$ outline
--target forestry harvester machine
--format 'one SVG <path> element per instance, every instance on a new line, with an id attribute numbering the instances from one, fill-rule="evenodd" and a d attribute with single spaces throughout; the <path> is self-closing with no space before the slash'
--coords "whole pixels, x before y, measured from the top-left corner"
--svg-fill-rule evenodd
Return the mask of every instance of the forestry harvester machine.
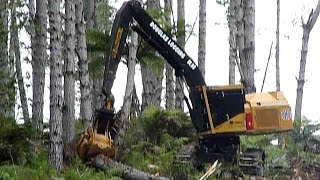
<path id="1" fill-rule="evenodd" d="M 118 11 L 115 18 L 112 29 L 109 50 L 107 55 L 103 88 L 111 87 L 115 78 L 115 72 L 121 59 L 129 29 L 131 29 L 136 32 L 149 44 L 161 54 L 168 63 L 174 68 L 176 77 L 183 79 L 188 87 L 189 93 L 189 98 L 185 97 L 185 101 L 188 107 L 191 119 L 198 136 L 198 141 L 194 152 L 195 158 L 197 163 L 213 162 L 217 159 L 231 161 L 237 160 L 240 166 L 246 169 L 259 168 L 264 160 L 265 157 L 263 152 L 252 149 L 242 153 L 247 155 L 240 155 L 240 135 L 252 135 L 274 133 L 278 133 L 292 130 L 293 127 L 290 107 L 282 92 L 264 92 L 260 93 L 246 94 L 242 85 L 216 86 L 207 86 L 201 73 L 196 64 L 176 42 L 171 36 L 164 31 L 161 27 L 143 8 L 138 0 L 132 0 L 124 3 Z M 106 96 L 103 107 L 97 111 L 92 128 L 87 129 L 82 135 L 78 144 L 78 155 L 84 160 L 88 160 L 98 154 L 103 154 L 108 157 L 114 158 L 116 153 L 115 150 L 114 139 L 117 133 L 117 126 L 115 120 L 115 112 L 113 108 L 114 99 L 110 91 L 105 92 Z"/>

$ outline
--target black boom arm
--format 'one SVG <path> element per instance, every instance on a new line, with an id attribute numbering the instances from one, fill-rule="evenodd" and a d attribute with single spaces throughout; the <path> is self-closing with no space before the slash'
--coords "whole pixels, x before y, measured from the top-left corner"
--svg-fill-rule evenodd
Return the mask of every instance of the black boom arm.
<path id="1" fill-rule="evenodd" d="M 207 129 L 207 124 L 200 115 L 204 108 L 204 103 L 198 103 L 203 100 L 202 96 L 197 89 L 206 86 L 204 79 L 199 69 L 195 63 L 185 51 L 179 46 L 175 40 L 161 28 L 159 24 L 152 19 L 142 7 L 140 3 L 136 0 L 132 0 L 124 3 L 118 11 L 115 18 L 111 34 L 111 43 L 110 48 L 107 52 L 107 58 L 105 62 L 105 69 L 103 87 L 103 91 L 107 96 L 111 94 L 111 90 L 115 77 L 118 65 L 120 61 L 122 53 L 124 49 L 126 39 L 128 35 L 129 28 L 131 28 L 135 31 L 148 43 L 161 54 L 164 58 L 175 70 L 176 76 L 183 76 L 187 84 L 190 88 L 189 96 L 193 107 L 190 107 L 187 100 L 187 102 L 191 117 L 196 129 L 202 131 L 203 129 Z"/>
<path id="2" fill-rule="evenodd" d="M 158 23 L 153 20 L 146 12 L 138 1 L 132 0 L 134 1 L 125 2 L 117 13 L 115 19 L 112 30 L 111 37 L 112 43 L 107 55 L 108 59 L 106 60 L 105 77 L 103 87 L 108 88 L 112 87 L 117 67 L 119 63 L 128 33 L 130 26 L 135 31 L 147 42 L 160 53 L 175 70 L 175 75 L 184 77 L 189 87 L 195 87 L 205 85 L 204 79 L 200 71 L 195 63 L 179 45 L 172 39 L 170 35 L 163 30 Z M 134 19 L 137 23 L 137 25 L 131 26 Z M 103 89 L 108 94 L 110 93 L 110 89 Z"/>

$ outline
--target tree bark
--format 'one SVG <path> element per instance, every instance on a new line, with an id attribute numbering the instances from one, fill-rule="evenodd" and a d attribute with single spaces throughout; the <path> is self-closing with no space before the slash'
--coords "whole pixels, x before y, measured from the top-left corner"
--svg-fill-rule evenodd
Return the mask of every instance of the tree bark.
<path id="1" fill-rule="evenodd" d="M 236 9 L 235 14 L 236 12 L 237 34 L 237 45 L 240 61 L 240 65 L 239 69 L 244 73 L 242 73 L 241 81 L 244 87 L 246 93 L 256 92 L 254 81 L 254 70 L 255 72 L 254 64 L 255 42 L 255 14 L 255 0 L 241 1 L 243 0 L 235 0 Z"/>
<path id="2" fill-rule="evenodd" d="M 308 21 L 305 23 L 304 21 L 302 22 L 303 32 L 302 42 L 301 55 L 300 63 L 299 76 L 297 80 L 297 92 L 295 108 L 295 119 L 301 119 L 302 100 L 303 98 L 303 89 L 305 81 L 305 70 L 307 57 L 308 49 L 308 44 L 310 33 L 313 27 L 316 22 L 319 15 L 320 9 L 320 0 L 318 0 L 318 3 L 316 8 L 315 11 L 312 10 L 309 15 Z"/>
<path id="3" fill-rule="evenodd" d="M 160 107 L 161 101 L 162 85 L 163 75 L 163 71 L 164 67 L 162 62 L 158 63 L 161 65 L 159 65 L 156 70 L 149 65 L 155 62 L 150 62 L 155 60 L 151 59 L 146 59 L 145 61 L 145 65 L 141 65 L 141 70 L 143 87 L 142 100 L 142 110 L 151 105 L 158 107 Z M 155 10 L 159 10 L 160 6 L 160 1 L 158 0 L 148 0 L 147 3 L 147 8 L 150 9 Z M 162 59 L 158 53 L 153 51 L 155 55 Z"/>
<path id="4" fill-rule="evenodd" d="M 85 6 L 84 13 L 85 11 L 84 16 L 86 22 L 86 26 L 89 28 L 93 28 L 96 23 L 95 22 L 95 7 L 96 3 L 95 1 L 97 0 L 85 0 L 84 3 L 85 3 L 84 8 Z"/>
<path id="5" fill-rule="evenodd" d="M 199 69 L 201 72 L 204 79 L 205 79 L 205 64 L 206 46 L 206 0 L 200 0 L 199 17 L 199 36 L 198 55 L 198 65 Z"/>
<path id="6" fill-rule="evenodd" d="M 129 45 L 129 56 L 127 61 L 128 69 L 126 87 L 125 94 L 121 111 L 122 112 L 118 124 L 119 124 L 117 137 L 116 140 L 117 149 L 116 152 L 120 152 L 120 153 L 124 150 L 123 141 L 126 132 L 130 125 L 130 113 L 133 95 L 134 85 L 134 78 L 135 72 L 136 58 L 138 42 L 138 35 L 136 32 L 132 32 L 131 35 L 131 41 Z"/>
<path id="7" fill-rule="evenodd" d="M 62 89 L 62 73 L 61 42 L 61 19 L 59 9 L 60 11 L 60 0 L 50 0 L 49 3 L 49 14 L 50 36 L 50 118 L 49 149 L 49 165 L 55 168 L 60 171 L 63 166 L 63 153 L 62 130 L 62 108 L 63 104 Z"/>
<path id="8" fill-rule="evenodd" d="M 163 75 L 161 71 L 161 73 L 157 73 L 150 67 L 143 65 L 141 67 L 142 82 L 143 86 L 142 101 L 142 110 L 149 106 L 153 106 L 160 107 L 161 100 L 162 84 Z"/>
<path id="9" fill-rule="evenodd" d="M 111 168 L 115 168 L 121 170 L 123 179 L 134 180 L 169 180 L 168 178 L 154 175 L 152 175 L 142 171 L 140 171 L 134 168 L 115 161 L 102 155 L 97 155 L 92 161 L 92 165 L 97 168 L 104 170 Z"/>
<path id="10" fill-rule="evenodd" d="M 184 49 L 185 45 L 185 1 L 183 0 L 178 0 L 177 3 L 177 27 L 177 42 L 179 46 L 183 49 Z M 175 88 L 175 96 L 176 94 L 175 101 L 175 105 L 177 109 L 184 110 L 184 94 L 183 90 L 184 88 L 184 84 L 180 77 L 176 77 Z"/>
<path id="11" fill-rule="evenodd" d="M 276 90 L 279 91 L 280 91 L 280 67 L 279 54 L 280 46 L 279 37 L 280 33 L 279 29 L 280 23 L 280 0 L 277 0 L 277 20 L 276 37 Z"/>
<path id="12" fill-rule="evenodd" d="M 165 73 L 166 79 L 166 88 L 165 105 L 166 109 L 171 109 L 175 107 L 174 104 L 174 74 L 173 69 L 169 63 L 167 62 L 165 62 L 165 69 L 166 75 Z M 172 4 L 172 0 L 165 0 L 164 5 L 165 3 L 165 11 L 166 19 L 167 23 L 171 25 L 171 20 Z M 169 27 L 170 30 L 173 27 Z"/>
<path id="13" fill-rule="evenodd" d="M 103 100 L 102 88 L 103 86 L 103 81 L 100 77 L 96 76 L 98 77 L 92 77 L 92 97 L 93 95 L 92 102 L 92 106 L 93 106 L 92 108 L 93 110 L 101 108 L 101 107 Z M 90 55 L 89 58 L 90 60 Z"/>
<path id="14" fill-rule="evenodd" d="M 20 45 L 18 32 L 18 28 L 16 22 L 16 8 L 15 3 L 16 2 L 12 1 L 11 12 L 11 37 L 10 35 L 11 48 L 10 48 L 14 57 L 15 61 L 16 74 L 18 83 L 19 92 L 21 104 L 23 115 L 24 121 L 25 123 L 29 123 L 30 121 L 29 117 L 28 104 L 23 80 L 21 63 L 20 54 Z"/>
<path id="15" fill-rule="evenodd" d="M 81 98 L 80 103 L 80 117 L 84 123 L 85 128 L 91 127 L 92 106 L 91 104 L 92 102 L 90 86 L 90 79 L 89 75 L 88 66 L 89 62 L 88 62 L 86 42 L 85 31 L 85 27 L 83 13 L 83 1 L 81 0 L 75 0 L 76 22 L 76 26 L 77 36 L 76 34 L 77 41 L 76 50 L 79 61 L 79 68 L 80 90 Z"/>
<path id="16" fill-rule="evenodd" d="M 12 78 L 11 74 L 11 70 L 10 63 L 8 57 L 8 9 L 9 11 L 8 5 L 9 5 L 7 0 L 0 0 L 0 94 L 4 97 L 0 99 L 0 106 L 1 104 L 0 112 L 0 116 L 9 118 L 14 119 L 14 110 L 13 113 L 13 117 L 12 114 L 12 105 L 14 105 L 14 91 L 13 87 L 14 87 L 12 84 L 14 79 Z"/>
<path id="17" fill-rule="evenodd" d="M 236 39 L 237 33 L 236 8 L 235 1 L 230 1 L 228 9 L 228 17 L 229 35 L 229 84 L 231 85 L 235 84 L 235 69 L 237 57 L 237 48 Z"/>
<path id="18" fill-rule="evenodd" d="M 32 108 L 32 120 L 35 125 L 37 130 L 42 131 L 43 127 L 42 122 L 43 124 L 43 115 L 44 97 L 45 75 L 45 65 L 47 62 L 47 22 L 47 0 L 37 0 L 36 3 L 36 10 L 34 26 L 38 28 L 35 28 L 34 45 L 32 39 L 32 33 L 31 36 L 31 44 L 33 53 L 32 62 L 33 91 Z"/>
<path id="19" fill-rule="evenodd" d="M 244 23 L 244 36 L 245 40 L 244 43 L 244 58 L 246 59 L 241 59 L 240 64 L 242 69 L 244 73 L 244 86 L 247 93 L 255 92 L 256 90 L 254 79 L 254 73 L 255 69 L 254 65 L 255 57 L 255 0 L 246 0 L 248 1 L 244 1 L 244 19 L 243 17 Z"/>
<path id="20" fill-rule="evenodd" d="M 65 67 L 64 74 L 64 97 L 63 118 L 63 140 L 65 145 L 70 143 L 73 141 L 75 134 L 75 128 L 74 124 L 75 118 L 75 5 L 74 0 L 66 0 L 65 3 L 65 40 L 66 44 L 65 45 L 65 54 L 64 69 Z"/>

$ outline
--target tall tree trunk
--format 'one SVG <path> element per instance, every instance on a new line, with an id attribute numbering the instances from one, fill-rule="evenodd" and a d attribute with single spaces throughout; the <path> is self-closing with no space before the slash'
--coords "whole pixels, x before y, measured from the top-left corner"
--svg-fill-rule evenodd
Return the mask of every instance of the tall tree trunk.
<path id="1" fill-rule="evenodd" d="M 15 112 L 16 96 L 16 92 L 15 81 L 16 83 L 15 74 L 15 63 L 14 58 L 10 58 L 10 54 L 7 54 L 8 68 L 8 77 L 7 75 L 8 80 L 9 80 L 7 85 L 8 89 L 9 97 L 8 112 L 7 110 L 8 117 L 12 118 L 10 119 L 15 119 Z M 10 1 L 10 3 L 8 2 L 9 7 L 6 9 L 8 9 L 7 11 L 9 14 L 9 8 L 12 13 L 15 8 L 16 8 L 14 4 L 16 3 L 14 1 Z M 9 26 L 8 22 L 10 21 L 7 21 L 7 39 L 8 41 L 9 30 Z M 12 47 L 13 43 L 11 43 L 11 37 L 10 35 L 10 40 L 9 51 L 11 47 Z M 7 19 L 9 20 L 9 15 L 7 15 Z M 7 53 L 11 53 L 8 51 L 7 49 Z M 15 11 L 14 13 L 16 13 Z"/>
<path id="2" fill-rule="evenodd" d="M 101 107 L 103 99 L 102 88 L 103 80 L 98 76 L 96 77 L 92 77 L 92 94 L 93 98 L 92 99 L 92 103 L 93 109 L 99 109 Z M 89 54 L 89 59 L 91 59 Z"/>
<path id="3" fill-rule="evenodd" d="M 161 99 L 162 88 L 163 72 L 164 66 L 163 68 L 163 63 L 161 62 L 157 70 L 151 68 L 153 67 L 148 64 L 151 64 L 155 62 L 149 62 L 154 60 L 150 59 L 147 59 L 145 65 L 141 65 L 142 81 L 143 85 L 142 102 L 142 109 L 144 109 L 148 106 L 152 105 L 158 107 L 160 107 Z M 147 3 L 147 8 L 153 10 L 160 10 L 160 1 L 158 0 L 148 0 Z M 156 52 L 155 52 L 155 56 L 161 56 Z"/>
<path id="4" fill-rule="evenodd" d="M 169 63 L 167 62 L 165 62 L 165 69 L 166 75 L 165 73 L 166 79 L 166 88 L 165 101 L 165 105 L 166 109 L 170 109 L 174 108 L 174 74 L 173 69 Z M 171 26 L 171 20 L 172 4 L 172 0 L 166 0 L 164 1 L 165 5 L 165 10 L 166 20 L 170 26 Z M 169 27 L 170 30 L 172 27 Z"/>
<path id="5" fill-rule="evenodd" d="M 52 166 L 58 170 L 61 170 L 63 166 L 63 153 L 62 130 L 62 108 L 63 104 L 62 89 L 62 75 L 61 40 L 61 19 L 59 9 L 60 11 L 60 0 L 49 0 L 49 14 L 50 36 L 50 127 L 49 142 L 50 140 L 49 149 L 49 165 Z"/>
<path id="6" fill-rule="evenodd" d="M 35 0 L 29 0 L 28 5 L 29 15 L 28 20 L 29 26 L 27 29 L 27 31 L 30 37 L 30 43 L 31 53 L 31 57 L 32 67 L 34 67 L 33 64 L 33 62 L 35 58 L 35 53 L 36 49 L 35 44 L 35 16 L 36 12 L 35 7 Z M 33 111 L 33 105 L 34 103 L 32 99 L 32 112 L 31 117 L 33 117 L 34 116 Z M 36 128 L 37 126 L 37 124 L 35 122 L 33 125 L 33 128 Z M 34 92 L 37 87 L 32 86 L 33 92 Z M 20 87 L 19 86 L 20 95 L 21 93 Z M 33 118 L 36 119 L 40 119 L 38 118 Z M 33 78 L 32 78 L 33 80 L 35 79 Z M 19 84 L 19 79 L 18 82 Z M 34 96 L 33 97 L 34 99 Z"/>
<path id="7" fill-rule="evenodd" d="M 102 77 L 98 76 L 91 76 L 92 78 L 92 83 L 91 81 L 92 87 L 91 91 L 92 95 L 92 109 L 99 109 L 101 106 L 103 101 L 102 86 L 103 81 Z M 97 1 L 95 0 L 86 0 L 84 6 L 84 12 L 85 12 L 84 16 L 86 24 L 86 28 L 88 29 L 93 28 L 97 29 L 96 18 L 95 12 L 95 8 Z M 88 61 L 91 62 L 94 60 L 94 54 L 93 56 L 91 52 L 89 55 L 88 53 Z"/>
<path id="8" fill-rule="evenodd" d="M 32 112 L 32 116 L 33 122 L 38 130 L 42 131 L 43 127 L 42 122 L 43 124 L 43 115 L 44 97 L 45 75 L 45 65 L 47 62 L 47 52 L 46 54 L 47 48 L 47 0 L 37 0 L 36 3 L 36 10 L 34 26 L 35 27 L 34 43 L 31 33 L 31 43 L 33 55 L 32 60 L 32 65 L 33 89 Z M 31 32 L 33 31 L 31 28 Z"/>
<path id="9" fill-rule="evenodd" d="M 1 105 L 0 112 L 0 116 L 9 117 L 13 119 L 14 117 L 14 113 L 12 118 L 12 112 L 11 108 L 14 103 L 13 98 L 14 100 L 14 95 L 12 91 L 14 86 L 13 85 L 13 80 L 11 77 L 10 70 L 11 70 L 8 57 L 8 5 L 8 1 L 6 0 L 0 0 L 0 107 Z"/>
<path id="10" fill-rule="evenodd" d="M 236 4 L 236 8 L 237 30 L 237 44 L 240 60 L 240 68 L 243 73 L 243 77 L 241 77 L 241 81 L 244 86 L 246 93 L 256 92 L 254 81 L 254 70 L 255 72 L 254 64 L 255 42 L 255 4 L 255 0 L 249 0 L 245 1 L 239 0 L 235 0 Z"/>
<path id="11" fill-rule="evenodd" d="M 302 99 L 303 95 L 303 89 L 305 81 L 305 69 L 307 57 L 308 49 L 308 44 L 310 33 L 313 27 L 316 22 L 319 15 L 320 9 L 320 0 L 318 0 L 318 3 L 316 8 L 315 11 L 312 10 L 309 15 L 308 21 L 305 23 L 303 20 L 302 24 L 303 30 L 302 45 L 301 54 L 300 65 L 299 76 L 297 80 L 297 92 L 295 108 L 295 119 L 299 120 L 300 118 L 301 120 Z"/>
<path id="12" fill-rule="evenodd" d="M 95 22 L 95 12 L 96 0 L 85 0 L 84 3 L 84 8 L 85 6 L 84 13 L 85 11 L 84 16 L 86 22 L 86 26 L 89 28 L 90 28 L 94 27 L 96 23 Z"/>
<path id="13" fill-rule="evenodd" d="M 255 57 L 255 0 L 248 0 L 243 2 L 245 7 L 244 12 L 244 36 L 245 39 L 244 44 L 244 58 L 246 59 L 241 59 L 240 65 L 244 73 L 244 82 L 245 89 L 247 93 L 255 92 L 256 90 L 255 84 L 254 81 L 254 73 L 255 69 L 254 65 Z"/>
<path id="14" fill-rule="evenodd" d="M 74 0 L 66 0 L 65 3 L 65 37 L 66 45 L 65 49 L 66 53 L 64 64 L 65 71 L 64 72 L 64 102 L 65 102 L 63 110 L 63 138 L 64 144 L 68 144 L 72 142 L 75 135 L 74 123 L 75 117 L 75 5 Z"/>
<path id="15" fill-rule="evenodd" d="M 198 55 L 198 65 L 199 69 L 201 72 L 204 79 L 205 79 L 205 64 L 206 46 L 206 0 L 200 0 L 199 17 L 199 36 Z"/>
<path id="16" fill-rule="evenodd" d="M 229 35 L 229 83 L 230 85 L 235 84 L 235 69 L 237 57 L 237 49 L 236 38 L 237 34 L 236 17 L 236 8 L 235 1 L 230 1 L 228 9 L 228 17 Z"/>
<path id="17" fill-rule="evenodd" d="M 88 64 L 89 64 L 87 56 L 87 52 L 85 32 L 85 28 L 83 12 L 83 1 L 81 0 L 75 0 L 76 27 L 77 35 L 76 37 L 77 39 L 76 51 L 78 56 L 79 61 L 79 68 L 80 90 L 81 97 L 80 110 L 80 117 L 84 123 L 85 127 L 86 128 L 91 127 L 92 122 L 91 121 L 92 112 L 92 108 L 91 104 L 92 102 L 90 86 L 90 80 L 88 68 Z"/>
<path id="18" fill-rule="evenodd" d="M 177 3 L 177 27 L 177 42 L 180 47 L 184 49 L 185 45 L 185 0 L 178 0 Z M 176 94 L 175 101 L 175 105 L 177 109 L 184 110 L 184 94 L 183 90 L 184 88 L 184 84 L 181 78 L 177 77 L 176 76 L 175 89 L 175 96 Z"/>
<path id="19" fill-rule="evenodd" d="M 280 46 L 279 37 L 280 33 L 279 29 L 280 23 L 280 0 L 277 0 L 277 19 L 276 36 L 276 90 L 279 91 L 280 91 L 280 69 L 279 54 Z"/>
<path id="20" fill-rule="evenodd" d="M 130 112 L 132 102 L 134 86 L 134 78 L 135 72 L 136 58 L 138 42 L 138 34 L 132 31 L 131 36 L 131 41 L 129 45 L 129 56 L 127 61 L 128 69 L 126 87 L 125 94 L 121 111 L 122 112 L 120 118 L 119 127 L 116 142 L 117 151 L 115 152 L 120 152 L 120 153 L 124 150 L 123 141 L 126 132 L 130 125 Z"/>
<path id="21" fill-rule="evenodd" d="M 15 61 L 16 74 L 18 83 L 19 92 L 21 104 L 23 114 L 24 122 L 26 123 L 30 122 L 29 116 L 28 105 L 25 89 L 24 84 L 22 73 L 21 61 L 20 56 L 20 45 L 18 31 L 19 30 L 17 26 L 16 19 L 16 10 L 15 1 L 12 1 L 11 10 L 11 28 L 10 44 L 11 42 L 10 48 L 14 57 Z"/>

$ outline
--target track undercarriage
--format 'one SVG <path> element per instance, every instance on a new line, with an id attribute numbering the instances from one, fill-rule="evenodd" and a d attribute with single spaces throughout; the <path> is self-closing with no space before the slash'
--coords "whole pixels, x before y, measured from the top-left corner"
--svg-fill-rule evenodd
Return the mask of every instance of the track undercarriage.
<path id="1" fill-rule="evenodd" d="M 265 156 L 264 151 L 261 149 L 250 148 L 245 150 L 241 152 L 240 147 L 240 141 L 239 136 L 231 136 L 227 137 L 207 137 L 199 139 L 199 143 L 197 145 L 193 145 L 189 144 L 182 147 L 175 157 L 174 163 L 185 163 L 183 164 L 191 163 L 199 170 L 203 170 L 205 163 L 213 163 L 217 160 L 220 162 L 228 164 L 239 169 L 238 173 L 239 172 L 246 175 L 256 175 L 261 176 L 263 171 Z"/>

